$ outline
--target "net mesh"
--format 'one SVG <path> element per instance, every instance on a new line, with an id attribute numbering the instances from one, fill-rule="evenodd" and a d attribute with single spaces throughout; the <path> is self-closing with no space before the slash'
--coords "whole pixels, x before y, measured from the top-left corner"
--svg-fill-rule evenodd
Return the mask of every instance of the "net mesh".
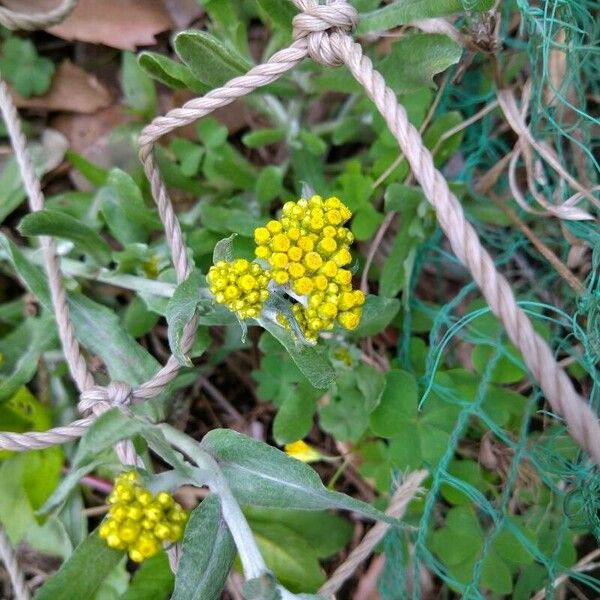
<path id="1" fill-rule="evenodd" d="M 425 498 L 408 517 L 418 530 L 388 533 L 383 547 L 387 558 L 379 586 L 382 599 L 428 597 L 430 572 L 447 584 L 447 597 L 482 598 L 509 596 L 515 598 L 554 597 L 556 586 L 565 575 L 580 597 L 599 597 L 600 581 L 595 563 L 600 532 L 599 507 L 600 478 L 595 468 L 571 445 L 559 418 L 549 413 L 537 389 L 521 390 L 528 398 L 517 426 L 500 425 L 487 400 L 495 367 L 502 363 L 520 364 L 499 328 L 491 327 L 487 308 L 464 308 L 476 295 L 473 283 L 457 291 L 452 300 L 435 311 L 411 295 L 411 312 L 421 311 L 433 317 L 429 350 L 421 382 L 424 391 L 419 408 L 424 409 L 431 398 L 453 408 L 456 415 L 445 451 L 438 463 L 429 465 L 432 473 Z M 582 0 L 520 0 L 500 3 L 502 17 L 499 34 L 505 48 L 527 52 L 531 93 L 527 117 L 531 133 L 554 148 L 563 167 L 590 190 L 598 184 L 598 121 L 593 115 L 598 99 L 598 71 L 599 3 Z M 478 221 L 474 211 L 469 215 L 502 270 L 507 273 L 523 308 L 573 373 L 587 373 L 583 380 L 590 383 L 583 391 L 594 407 L 598 407 L 600 350 L 599 283 L 600 237 L 594 222 L 567 222 L 535 216 L 533 227 L 565 263 L 574 240 L 593 248 L 592 268 L 581 294 L 577 298 L 517 227 L 494 227 Z M 490 113 L 467 129 L 461 148 L 463 160 L 457 179 L 464 183 L 479 207 L 490 202 L 489 197 L 478 195 L 476 181 L 511 151 L 504 136 L 491 135 L 498 120 Z M 496 98 L 496 90 L 482 85 L 481 69 L 470 69 L 458 80 L 445 86 L 438 111 L 457 110 L 467 119 Z M 462 397 L 439 376 L 440 368 L 463 343 L 487 347 L 487 364 L 476 386 Z M 455 457 L 467 455 L 473 439 L 480 440 L 477 459 L 498 474 L 488 485 L 477 485 L 464 473 L 456 472 Z M 424 265 L 436 265 L 446 273 L 457 263 L 445 250 L 438 237 L 423 248 L 415 266 L 413 282 L 419 279 Z M 543 167 L 537 181 L 541 193 L 557 204 L 566 200 L 574 193 L 553 169 Z M 407 318 L 398 348 L 399 360 L 411 368 L 411 328 Z M 492 190 L 499 196 L 510 192 L 505 169 Z M 439 543 L 442 538 L 455 544 L 454 557 L 442 554 Z M 449 488 L 463 494 L 459 507 L 447 501 Z M 466 20 L 466 27 L 482 27 L 481 18 L 471 14 Z M 520 11 L 520 22 L 515 25 L 514 9 Z M 527 265 L 535 265 L 535 273 L 527 273 Z M 510 71 L 511 62 L 499 66 Z M 463 540 L 461 535 L 468 535 L 476 540 Z"/>

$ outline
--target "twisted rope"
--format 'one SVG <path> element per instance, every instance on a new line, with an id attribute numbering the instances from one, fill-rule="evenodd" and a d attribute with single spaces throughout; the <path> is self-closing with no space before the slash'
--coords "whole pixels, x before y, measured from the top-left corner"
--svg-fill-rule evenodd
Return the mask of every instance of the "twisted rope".
<path id="1" fill-rule="evenodd" d="M 374 68 L 370 59 L 363 54 L 361 45 L 354 42 L 346 30 L 349 22 L 353 22 L 348 5 L 340 18 L 332 23 L 332 7 L 345 4 L 345 0 L 335 0 L 328 5 L 319 5 L 313 0 L 293 0 L 298 7 L 308 12 L 310 19 L 301 14 L 294 18 L 296 38 L 307 39 L 309 55 L 316 61 L 328 65 L 344 64 L 364 89 L 384 119 L 437 215 L 438 221 L 457 257 L 470 272 L 494 314 L 501 320 L 511 341 L 519 350 L 527 367 L 540 386 L 554 412 L 563 417 L 572 436 L 600 466 L 600 425 L 596 414 L 576 391 L 568 375 L 558 364 L 549 346 L 534 330 L 530 320 L 517 303 L 509 283 L 497 270 L 492 258 L 483 247 L 475 230 L 466 218 L 460 202 L 451 191 L 443 175 L 435 168 L 432 155 L 425 146 L 417 129 L 409 122 L 405 109 L 399 104 L 393 91 L 387 86 L 383 77 Z M 320 17 L 322 23 L 313 30 L 302 29 L 310 24 L 311 28 Z"/>
<path id="2" fill-rule="evenodd" d="M 74 9 L 79 0 L 64 0 L 59 6 L 48 11 L 28 13 L 16 12 L 5 7 L 0 6 L 0 23 L 5 27 L 11 30 L 24 30 L 31 31 L 46 28 L 61 22 Z"/>
<path id="3" fill-rule="evenodd" d="M 9 577 L 13 590 L 15 600 L 30 600 L 30 595 L 29 590 L 26 584 L 24 575 L 20 568 L 14 551 L 2 527 L 0 527 L 0 560 L 4 565 Z"/>
<path id="4" fill-rule="evenodd" d="M 442 174 L 435 168 L 431 154 L 425 147 L 419 133 L 409 122 L 404 108 L 398 104 L 393 92 L 350 36 L 357 19 L 356 11 L 344 0 L 330 0 L 322 6 L 314 0 L 292 0 L 301 12 L 293 20 L 295 40 L 291 46 L 274 54 L 267 63 L 254 67 L 245 75 L 156 119 L 142 131 L 140 138 L 140 155 L 165 232 L 179 284 L 191 271 L 181 230 L 153 155 L 153 146 L 159 138 L 174 129 L 190 123 L 275 80 L 294 67 L 308 55 L 319 63 L 330 66 L 345 65 L 364 89 L 384 118 L 433 208 L 455 254 L 468 269 L 494 312 L 503 323 L 510 339 L 520 351 L 526 364 L 544 392 L 553 410 L 564 418 L 572 435 L 596 462 L 600 465 L 600 427 L 597 417 L 575 390 L 569 378 L 556 361 L 550 348 L 535 332 L 528 318 L 518 306 L 508 282 L 498 273 L 491 257 L 483 248 L 475 231 L 466 219 L 459 201 L 451 192 Z M 133 389 L 115 381 L 105 388 L 96 387 L 83 358 L 70 322 L 67 303 L 52 241 L 42 237 L 41 244 L 61 341 L 70 372 L 81 392 L 80 408 L 95 415 L 49 431 L 22 434 L 0 433 L 0 449 L 21 450 L 44 447 L 79 438 L 99 414 L 111 406 L 154 397 L 174 378 L 180 367 L 173 355 L 151 380 Z M 4 84 L 0 82 L 0 105 L 17 157 L 32 210 L 39 210 L 43 205 L 43 194 L 27 154 L 16 111 Z M 31 14 L 29 27 L 23 16 L 7 18 L 3 8 L 0 12 L 0 23 L 28 28 L 41 25 Z M 197 321 L 195 317 L 184 328 L 182 348 L 187 353 L 193 344 Z M 134 464 L 138 459 L 128 441 L 118 450 L 122 461 Z M 366 543 L 352 564 L 356 565 L 365 558 Z M 63 6 L 74 6 L 75 0 L 69 0 Z"/>

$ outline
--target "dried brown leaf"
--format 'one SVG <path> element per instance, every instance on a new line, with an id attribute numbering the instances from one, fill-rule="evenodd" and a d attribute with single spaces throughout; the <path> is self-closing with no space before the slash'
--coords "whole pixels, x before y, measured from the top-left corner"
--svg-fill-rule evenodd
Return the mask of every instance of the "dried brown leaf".
<path id="1" fill-rule="evenodd" d="M 163 3 L 177 29 L 182 29 L 188 27 L 192 22 L 200 17 L 204 14 L 204 11 L 197 0 L 163 0 Z"/>
<path id="2" fill-rule="evenodd" d="M 155 35 L 173 27 L 173 22 L 168 12 L 160 0 L 101 0 L 80 0 L 73 12 L 61 23 L 47 30 L 51 33 L 64 39 L 103 44 L 116 48 L 134 50 L 139 46 L 153 45 L 156 41 Z"/>
<path id="3" fill-rule="evenodd" d="M 42 96 L 24 98 L 11 90 L 16 104 L 19 108 L 42 109 L 40 110 L 82 113 L 86 114 L 93 113 L 102 108 L 109 106 L 111 102 L 111 96 L 105 86 L 100 83 L 96 77 L 66 59 L 58 68 L 53 78 L 50 89 Z"/>

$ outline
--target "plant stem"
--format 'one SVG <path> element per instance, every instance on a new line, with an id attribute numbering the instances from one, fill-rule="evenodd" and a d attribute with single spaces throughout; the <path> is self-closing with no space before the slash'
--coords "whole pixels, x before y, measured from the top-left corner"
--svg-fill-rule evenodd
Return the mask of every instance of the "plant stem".
<path id="1" fill-rule="evenodd" d="M 167 441 L 194 461 L 197 466 L 208 474 L 208 486 L 212 492 L 219 496 L 223 516 L 231 533 L 240 556 L 246 580 L 259 577 L 268 570 L 247 521 L 236 500 L 219 466 L 212 456 L 203 450 L 197 442 L 182 432 L 166 424 L 161 424 L 159 427 Z"/>

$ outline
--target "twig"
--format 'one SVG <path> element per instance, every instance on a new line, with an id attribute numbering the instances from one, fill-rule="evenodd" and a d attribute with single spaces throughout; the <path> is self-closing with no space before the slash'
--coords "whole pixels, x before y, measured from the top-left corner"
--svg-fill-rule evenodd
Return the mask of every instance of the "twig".
<path id="1" fill-rule="evenodd" d="M 548 261 L 556 271 L 576 293 L 580 293 L 584 287 L 582 283 L 554 253 L 547 245 L 542 242 L 539 238 L 518 216 L 513 210 L 493 194 L 489 194 L 494 202 L 506 215 L 523 233 L 531 242 L 534 246 Z"/>
<path id="2" fill-rule="evenodd" d="M 590 570 L 599 566 L 597 563 L 593 563 L 594 560 L 600 556 L 600 549 L 596 549 L 584 557 L 573 566 L 568 572 L 561 575 L 554 580 L 552 587 L 553 589 L 560 585 L 569 578 L 571 572 L 578 572 Z M 552 588 L 545 587 L 545 588 L 539 591 L 533 596 L 531 600 L 542 600 L 545 598 L 547 591 Z"/>
<path id="3" fill-rule="evenodd" d="M 347 579 L 351 577 L 360 564 L 372 553 L 373 549 L 385 535 L 390 525 L 383 522 L 378 522 L 370 529 L 361 542 L 350 554 L 344 563 L 338 567 L 328 581 L 320 588 L 319 593 L 327 597 L 333 596 L 337 592 Z M 428 471 L 420 470 L 409 474 L 402 485 L 395 492 L 386 514 L 395 518 L 401 518 L 410 502 L 421 490 L 420 486 L 428 475 Z"/>

